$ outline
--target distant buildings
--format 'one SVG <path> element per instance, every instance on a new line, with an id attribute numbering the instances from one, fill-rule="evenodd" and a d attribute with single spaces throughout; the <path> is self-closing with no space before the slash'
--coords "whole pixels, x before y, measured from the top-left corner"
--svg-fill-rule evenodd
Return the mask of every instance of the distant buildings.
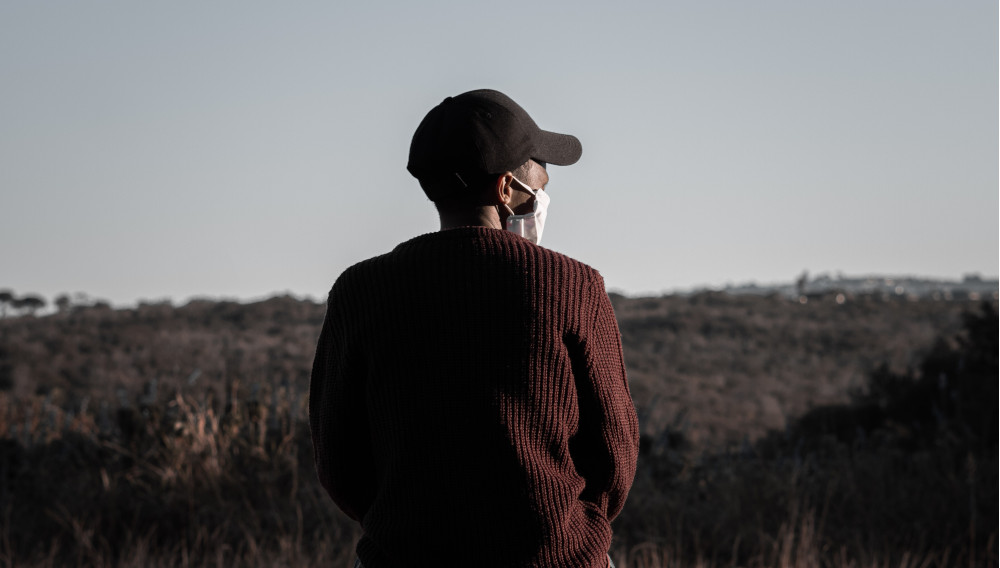
<path id="1" fill-rule="evenodd" d="M 817 296 L 836 295 L 839 304 L 844 302 L 841 298 L 853 295 L 879 295 L 883 297 L 914 300 L 920 299 L 939 300 L 997 300 L 1000 296 L 1000 281 L 996 279 L 984 279 L 978 275 L 967 275 L 960 281 L 940 280 L 903 276 L 876 276 L 846 277 L 840 273 L 834 276 L 824 273 L 810 279 L 805 273 L 794 282 L 764 285 L 753 283 L 726 286 L 722 291 L 734 295 L 768 295 L 776 293 L 791 298 L 807 298 Z"/>

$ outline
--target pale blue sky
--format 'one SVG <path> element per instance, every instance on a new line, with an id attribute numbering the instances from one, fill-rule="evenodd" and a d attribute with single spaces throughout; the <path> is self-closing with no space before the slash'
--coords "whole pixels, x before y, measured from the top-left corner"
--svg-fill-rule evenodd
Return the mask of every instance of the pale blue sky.
<path id="1" fill-rule="evenodd" d="M 121 304 L 167 297 L 179 302 L 196 295 L 248 299 L 285 291 L 321 299 L 343 268 L 437 227 L 436 213 L 405 169 L 409 139 L 424 114 L 446 96 L 477 88 L 497 88 L 520 102 L 543 128 L 578 135 L 585 150 L 578 165 L 550 168 L 552 201 L 543 244 L 599 268 L 610 288 L 636 294 L 731 282 L 791 281 L 799 272 L 884 273 L 956 278 L 967 272 L 998 274 L 998 5 L 996 1 L 570 2 L 286 2 L 0 2 L 0 287 L 52 296 L 80 291 Z"/>

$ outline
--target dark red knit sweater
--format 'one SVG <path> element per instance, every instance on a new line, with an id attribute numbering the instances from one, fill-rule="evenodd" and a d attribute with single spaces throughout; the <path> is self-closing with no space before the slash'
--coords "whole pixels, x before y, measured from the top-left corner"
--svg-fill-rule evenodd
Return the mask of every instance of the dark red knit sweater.
<path id="1" fill-rule="evenodd" d="M 366 568 L 419 566 L 508 567 L 604 567 L 612 535 L 609 523 L 621 510 L 635 473 L 638 444 L 637 422 L 625 375 L 619 331 L 601 276 L 592 268 L 506 231 L 471 226 L 424 235 L 346 270 L 333 286 L 314 364 L 310 396 L 310 419 L 319 479 L 339 507 L 362 524 L 364 534 L 356 550 Z"/>

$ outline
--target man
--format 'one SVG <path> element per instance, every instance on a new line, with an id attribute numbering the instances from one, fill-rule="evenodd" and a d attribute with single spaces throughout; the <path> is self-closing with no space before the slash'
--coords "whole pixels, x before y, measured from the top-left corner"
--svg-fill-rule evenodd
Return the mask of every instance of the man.
<path id="1" fill-rule="evenodd" d="M 610 565 L 611 520 L 620 512 L 634 477 L 638 446 L 637 422 L 625 375 L 619 331 L 601 276 L 589 266 L 539 246 L 546 219 L 548 164 L 571 165 L 583 151 L 577 138 L 540 130 L 523 109 L 501 92 L 481 90 L 447 98 L 427 114 L 412 139 L 408 167 L 439 211 L 442 230 L 406 241 L 390 252 L 349 267 L 332 287 L 312 373 L 309 417 L 319 478 L 337 506 L 363 526 L 356 567 L 377 568 L 414 566 L 603 568 Z"/>

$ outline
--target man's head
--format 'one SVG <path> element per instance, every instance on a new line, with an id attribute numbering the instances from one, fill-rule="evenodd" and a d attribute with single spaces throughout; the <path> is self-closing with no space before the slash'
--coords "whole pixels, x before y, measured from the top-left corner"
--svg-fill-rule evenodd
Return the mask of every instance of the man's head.
<path id="1" fill-rule="evenodd" d="M 578 160 L 582 152 L 581 144 L 575 137 L 541 130 L 524 110 L 506 95 L 494 90 L 477 90 L 447 98 L 427 114 L 415 132 L 411 144 L 407 168 L 439 209 L 492 206 L 498 203 L 498 191 L 515 191 L 508 202 L 518 206 L 532 199 L 530 194 L 522 201 L 520 193 L 511 189 L 512 177 L 534 189 L 543 188 L 548 179 L 545 164 L 570 165 Z"/>

